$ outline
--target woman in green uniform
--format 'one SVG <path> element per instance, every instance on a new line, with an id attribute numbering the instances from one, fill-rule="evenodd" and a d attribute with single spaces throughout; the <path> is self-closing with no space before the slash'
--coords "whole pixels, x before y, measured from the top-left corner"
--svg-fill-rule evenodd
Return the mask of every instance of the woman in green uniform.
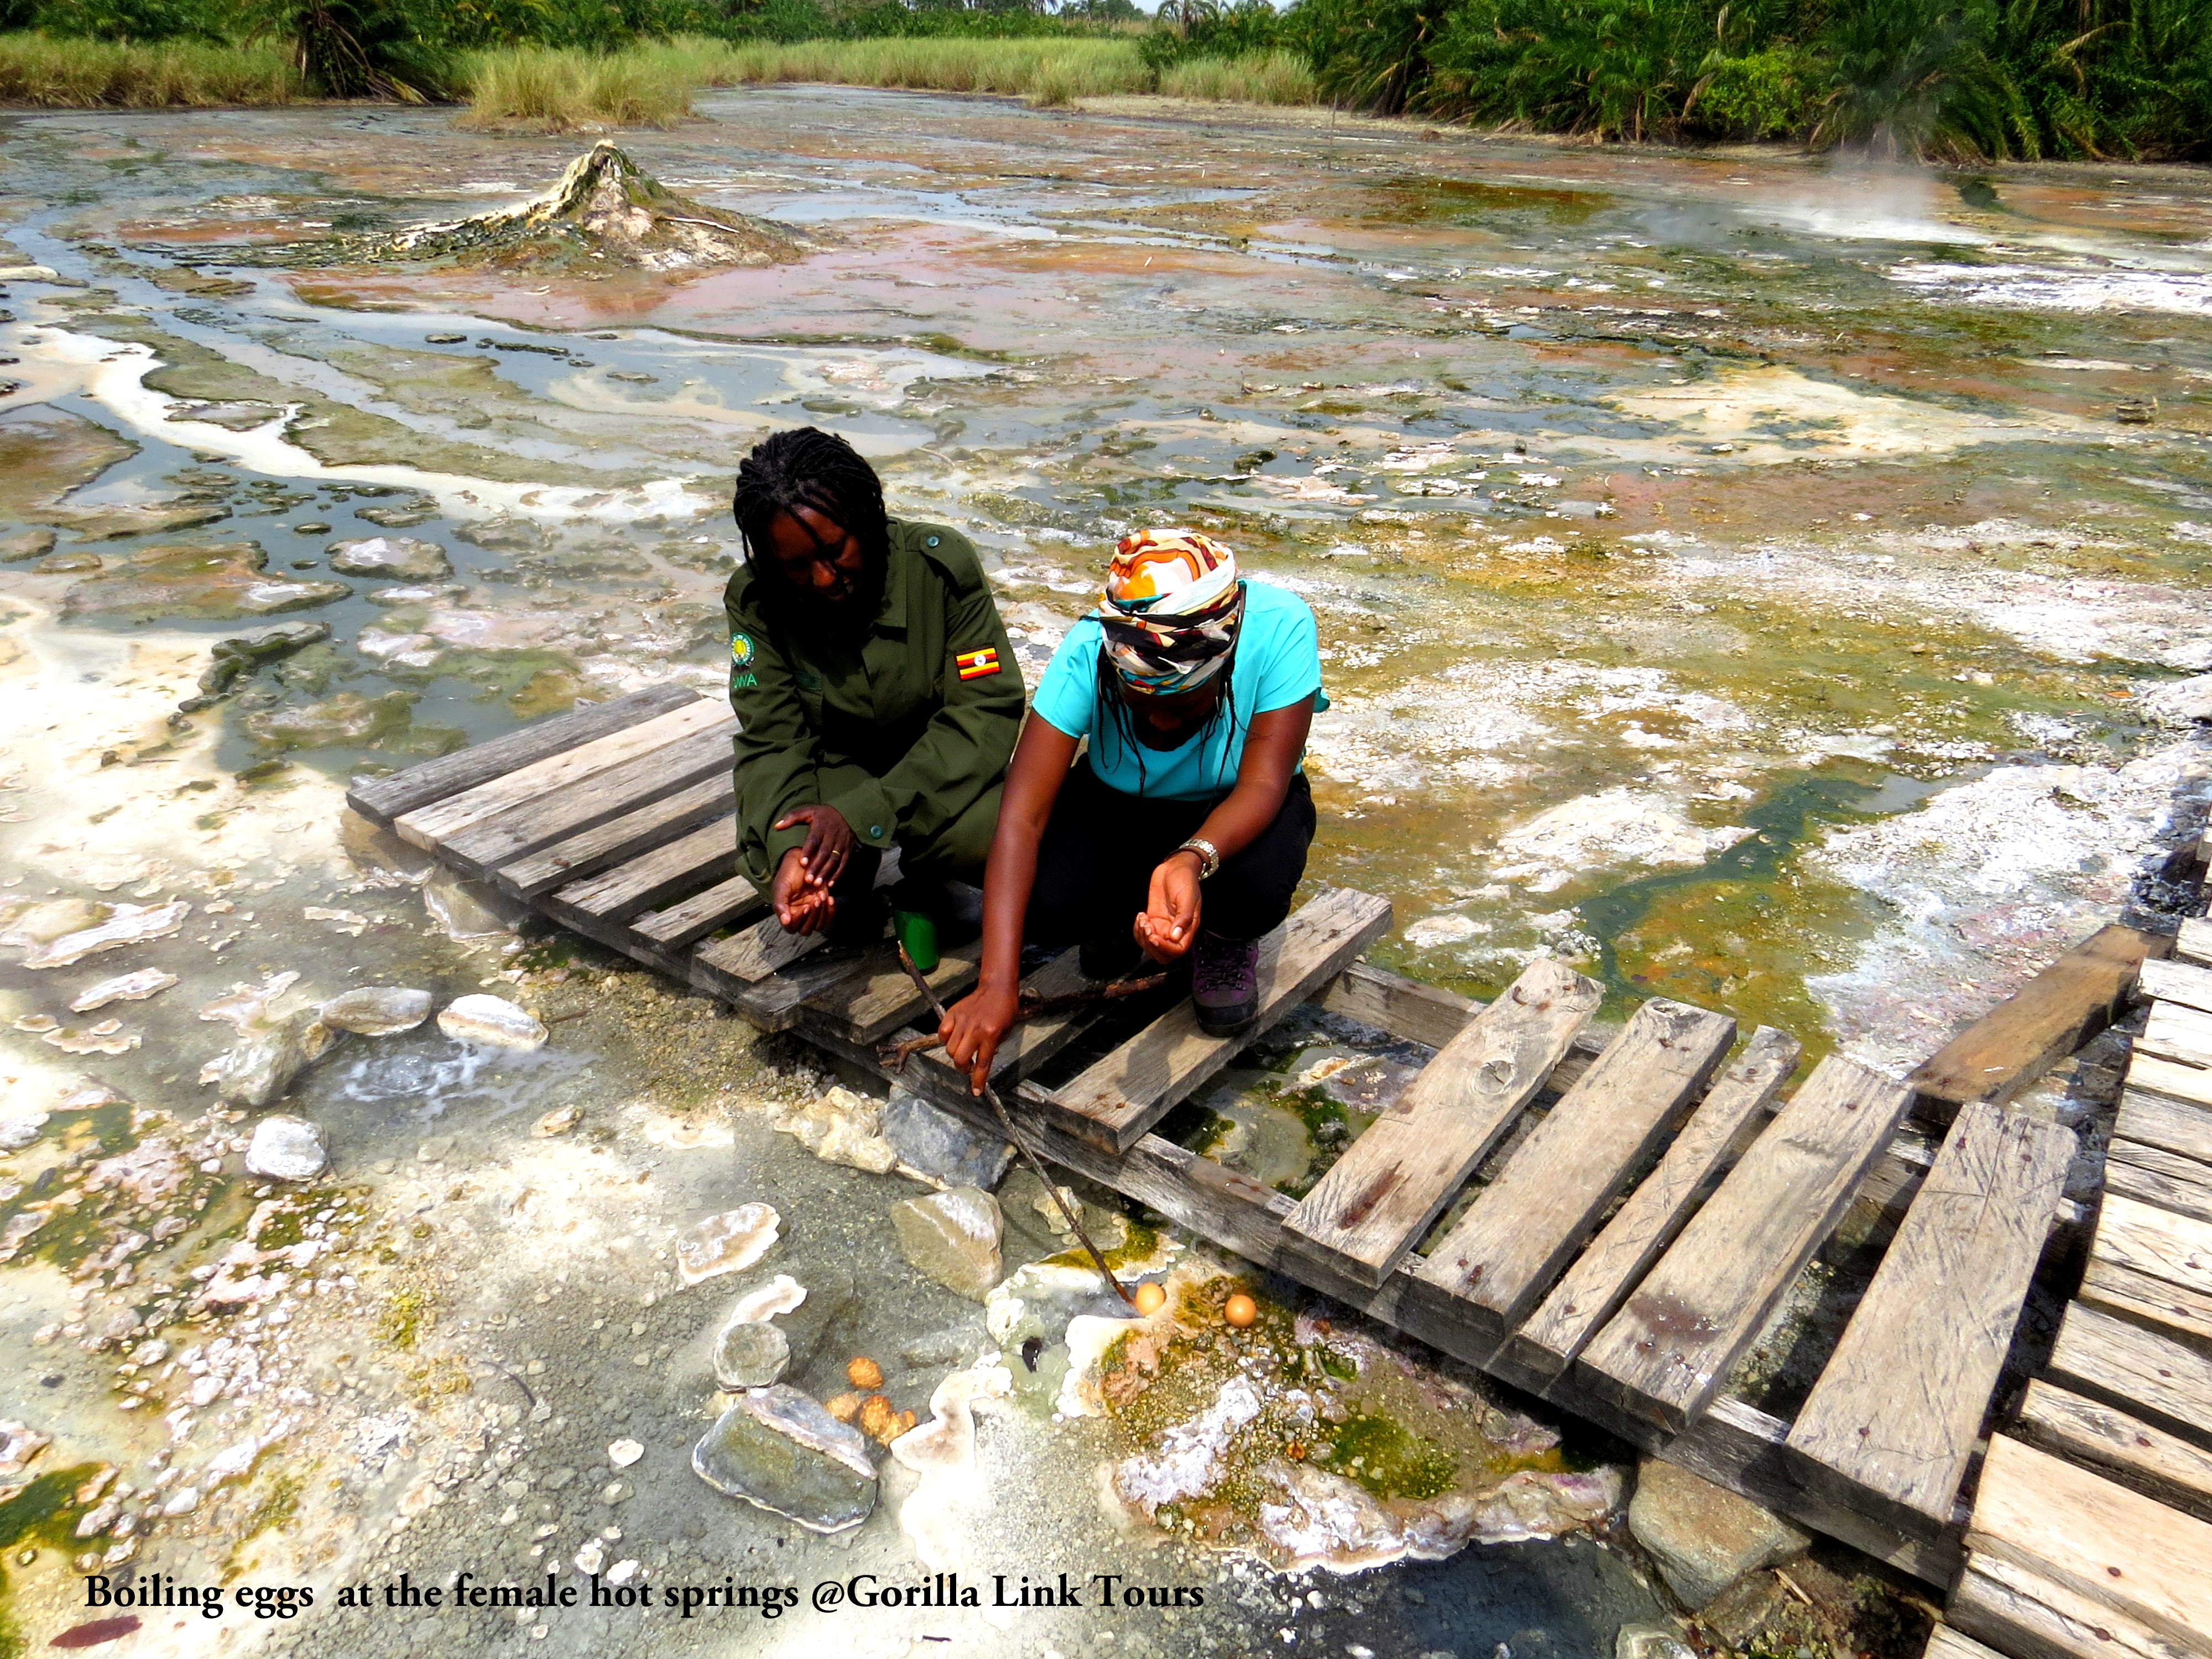
<path id="1" fill-rule="evenodd" d="M 897 846 L 902 880 L 891 898 L 902 911 L 942 912 L 945 880 L 979 881 L 999 811 L 1002 781 L 1023 714 L 1024 684 L 975 548 L 956 530 L 888 518 L 876 472 L 842 438 L 810 428 L 775 434 L 757 446 L 738 468 L 732 507 L 746 555 L 725 593 L 732 650 L 730 701 L 738 720 L 734 777 L 739 860 L 747 874 L 767 890 L 784 927 L 860 943 L 879 934 L 884 912 L 872 890 L 883 854 Z"/>

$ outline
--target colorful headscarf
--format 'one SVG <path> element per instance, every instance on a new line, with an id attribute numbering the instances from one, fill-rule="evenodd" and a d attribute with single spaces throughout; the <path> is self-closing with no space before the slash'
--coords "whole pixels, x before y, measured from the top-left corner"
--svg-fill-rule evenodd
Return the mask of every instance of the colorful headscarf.
<path id="1" fill-rule="evenodd" d="M 1097 617 L 1101 625 L 1107 657 L 1125 685 L 1146 695 L 1170 696 L 1203 685 L 1229 660 L 1243 613 L 1244 593 L 1231 550 L 1195 531 L 1142 531 L 1120 542 L 1108 571 Z"/>

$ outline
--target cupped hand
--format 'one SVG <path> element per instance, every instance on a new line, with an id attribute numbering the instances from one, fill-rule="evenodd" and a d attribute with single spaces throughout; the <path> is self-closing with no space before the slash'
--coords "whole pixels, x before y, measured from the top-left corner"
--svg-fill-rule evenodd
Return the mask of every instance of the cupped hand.
<path id="1" fill-rule="evenodd" d="M 834 919 L 836 901 L 827 884 L 817 878 L 810 869 L 802 848 L 788 850 L 780 862 L 773 880 L 769 897 L 779 923 L 788 932 L 803 934 L 819 933 Z"/>
<path id="2" fill-rule="evenodd" d="M 951 1006 L 939 1024 L 939 1033 L 952 1065 L 969 1074 L 973 1095 L 981 1096 L 993 1060 L 1007 1030 L 1014 1024 L 1018 1012 L 1018 992 L 981 988 Z"/>
<path id="3" fill-rule="evenodd" d="M 1196 937 L 1201 910 L 1198 856 L 1193 853 L 1179 851 L 1157 866 L 1152 875 L 1146 909 L 1136 918 L 1133 932 L 1137 942 L 1152 959 L 1166 963 L 1180 959 L 1189 949 Z"/>
<path id="4" fill-rule="evenodd" d="M 808 827 L 807 839 L 799 849 L 811 878 L 824 890 L 833 886 L 843 872 L 856 840 L 848 820 L 835 808 L 823 804 L 795 807 L 772 826 L 779 831 L 803 823 Z"/>

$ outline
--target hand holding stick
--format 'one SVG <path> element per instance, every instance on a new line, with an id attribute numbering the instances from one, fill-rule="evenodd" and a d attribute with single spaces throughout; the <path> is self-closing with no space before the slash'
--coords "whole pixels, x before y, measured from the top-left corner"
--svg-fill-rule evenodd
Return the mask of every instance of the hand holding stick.
<path id="1" fill-rule="evenodd" d="M 1066 1225 L 1082 1244 L 1103 1279 L 1127 1305 L 1135 1306 L 1130 1292 L 1114 1274 L 1102 1254 L 1066 1206 L 1059 1188 L 1018 1132 L 996 1090 L 986 1081 L 981 1089 L 982 1098 L 991 1106 L 1000 1122 L 1002 1134 L 1034 1174 L 1037 1176 Z M 902 945 L 897 948 L 901 964 L 941 1023 L 946 1016 L 944 1005 Z"/>

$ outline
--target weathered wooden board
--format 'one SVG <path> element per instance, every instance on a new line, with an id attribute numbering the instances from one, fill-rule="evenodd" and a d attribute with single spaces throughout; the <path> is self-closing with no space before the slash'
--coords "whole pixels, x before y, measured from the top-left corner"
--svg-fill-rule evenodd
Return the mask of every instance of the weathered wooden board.
<path id="1" fill-rule="evenodd" d="M 701 692 L 681 684 L 666 683 L 607 702 L 591 704 L 409 768 L 386 777 L 355 781 L 346 797 L 355 811 L 388 828 L 396 817 L 558 754 L 628 729 L 702 698 Z"/>
<path id="2" fill-rule="evenodd" d="M 1407 978 L 1364 962 L 1354 962 L 1328 982 L 1313 999 L 1322 1008 L 1433 1048 L 1443 1048 L 1485 1005 L 1443 988 Z"/>
<path id="3" fill-rule="evenodd" d="M 768 902 L 750 880 L 744 876 L 732 876 L 670 907 L 637 916 L 629 924 L 635 933 L 672 951 L 690 943 L 757 909 Z"/>
<path id="4" fill-rule="evenodd" d="M 730 718 L 722 704 L 704 700 L 690 702 L 647 721 L 560 752 L 395 818 L 392 829 L 409 843 L 434 852 L 454 835 L 516 807 L 569 787 L 704 730 L 723 726 Z"/>
<path id="5" fill-rule="evenodd" d="M 2176 1642 L 2136 1620 L 2045 1576 L 1987 1554 L 1972 1553 L 1945 1610 L 1947 1620 L 1998 1647 L 2010 1659 L 2207 1659 L 2202 1644 Z"/>
<path id="6" fill-rule="evenodd" d="M 1990 1102 L 1962 1105 L 1929 1175 L 1792 1426 L 1787 1443 L 1812 1481 L 1833 1481 L 1840 1492 L 1875 1493 L 1900 1527 L 1932 1538 L 1947 1528 L 2050 1228 L 2075 1140 L 2073 1132 L 2053 1122 Z"/>
<path id="7" fill-rule="evenodd" d="M 2212 969 L 2173 959 L 2145 961 L 2137 986 L 2138 995 L 2147 998 L 2173 1002 L 2212 1013 Z"/>
<path id="8" fill-rule="evenodd" d="M 2157 1147 L 2118 1138 L 2108 1144 L 2105 1172 L 2107 1190 L 2212 1224 L 2212 1164 Z"/>
<path id="9" fill-rule="evenodd" d="M 737 853 L 734 818 L 726 818 L 707 824 L 612 867 L 561 888 L 552 894 L 550 904 L 556 917 L 565 910 L 595 921 L 618 921 L 727 877 L 736 866 Z"/>
<path id="10" fill-rule="evenodd" d="M 2212 919 L 2197 918 L 2184 921 L 2180 923 L 2175 944 L 2174 955 L 2185 963 L 2199 966 L 2212 967 Z"/>
<path id="11" fill-rule="evenodd" d="M 1062 1087 L 1043 1097 L 1053 1119 L 1080 1137 L 1114 1151 L 1126 1150 L 1159 1117 L 1235 1057 L 1252 1036 L 1210 1037 L 1199 1029 L 1194 1009 L 1187 1000 Z M 1273 1024 L 1342 968 L 1391 924 L 1389 901 L 1346 888 L 1320 893 L 1262 943 L 1259 967 L 1259 1015 L 1255 1032 Z"/>
<path id="12" fill-rule="evenodd" d="M 2159 1501 L 2212 1522 L 2212 1453 L 2131 1415 L 2038 1379 L 2029 1382 L 2012 1432 L 2053 1454 L 2065 1456 Z"/>
<path id="13" fill-rule="evenodd" d="M 2078 1296 L 2081 1300 L 2142 1322 L 2165 1327 L 2203 1343 L 2212 1343 L 2212 1296 L 2182 1287 L 2124 1266 L 2093 1256 L 2087 1264 Z"/>
<path id="14" fill-rule="evenodd" d="M 1769 1312 L 1841 1215 L 1859 1181 L 1877 1158 L 1912 1099 L 1910 1091 L 1842 1056 L 1830 1055 L 1798 1090 L 1577 1360 L 1574 1374 L 1591 1393 L 1613 1401 L 1626 1412 L 1678 1432 L 1705 1408 Z"/>
<path id="15" fill-rule="evenodd" d="M 731 776 L 718 775 L 491 871 L 491 880 L 505 891 L 530 901 L 598 871 L 639 857 L 711 821 L 720 820 L 726 828 L 732 864 L 735 856 L 734 788 Z"/>
<path id="16" fill-rule="evenodd" d="M 2197 1444 L 2212 1446 L 2212 1357 L 2079 1301 L 2068 1306 L 2045 1375 L 2068 1389 L 2105 1401 Z"/>
<path id="17" fill-rule="evenodd" d="M 1316 1185 L 1286 1223 L 1294 1245 L 1326 1255 L 1335 1266 L 1369 1284 L 1378 1284 L 1403 1259 L 1568 1052 L 1574 1036 L 1603 999 L 1602 987 L 1550 958 L 1539 958 L 1490 1005 L 1474 1016 L 1421 1072 L 1390 1109 L 1378 1115 Z"/>
<path id="18" fill-rule="evenodd" d="M 449 835 L 438 846 L 441 859 L 469 876 L 483 876 L 501 866 L 610 821 L 693 785 L 730 775 L 732 739 L 738 725 L 727 715 L 701 730 L 591 776 L 526 800 Z"/>
<path id="19" fill-rule="evenodd" d="M 1023 1021 L 1009 1030 L 993 1058 L 990 1076 L 1001 1091 L 1029 1074 L 1071 1042 L 1099 1015 L 1104 1005 L 1091 1004 Z M 1079 966 L 1080 951 L 1070 950 L 1036 969 L 1023 980 L 1023 993 L 1042 1000 L 1075 994 L 1092 986 Z M 938 1087 L 967 1088 L 966 1074 L 955 1073 L 940 1049 L 928 1049 L 912 1054 L 906 1062 L 909 1073 L 931 1075 Z M 897 1035 L 902 1038 L 921 1036 L 932 1028 L 925 1019 L 915 1028 Z"/>
<path id="20" fill-rule="evenodd" d="M 1802 1049 L 1796 1038 L 1772 1028 L 1761 1027 L 1722 1073 L 1652 1171 L 1608 1221 L 1535 1310 L 1508 1340 L 1506 1358 L 1536 1376 L 1553 1376 L 1577 1353 L 1592 1332 L 1613 1314 L 1647 1268 L 1674 1237 L 1706 1188 L 1755 1133 L 1763 1114 L 1798 1062 Z"/>
<path id="21" fill-rule="evenodd" d="M 2168 952 L 2171 940 L 2115 923 L 2102 928 L 2047 967 L 2011 996 L 1954 1038 L 1906 1079 L 1919 1098 L 1941 1111 L 1973 1099 L 2009 1100 L 2108 1022 L 2124 1005 L 2145 957 Z"/>
<path id="22" fill-rule="evenodd" d="M 1993 1437 L 1983 1468 L 1966 1538 L 1968 1547 L 2044 1575 L 2173 1639 L 2203 1644 L 2212 1639 L 2212 1527 L 2014 1438 Z"/>
<path id="23" fill-rule="evenodd" d="M 2212 1109 L 2130 1088 L 2123 1092 L 2113 1131 L 2115 1137 L 2179 1153 L 2203 1162 L 2212 1162 Z"/>
<path id="24" fill-rule="evenodd" d="M 887 953 L 868 958 L 868 971 L 842 980 L 808 998 L 802 1006 L 802 1028 L 823 1020 L 853 1042 L 872 1044 L 926 1010 L 926 1001 L 895 957 Z M 927 976 L 932 989 L 947 1004 L 965 994 L 976 981 L 980 966 L 980 947 L 971 946 L 943 951 L 939 966 Z"/>
<path id="25" fill-rule="evenodd" d="M 1938 1624 L 1931 1630 L 1922 1659 L 2005 1659 L 1993 1650 L 1947 1625 Z"/>
<path id="26" fill-rule="evenodd" d="M 749 985 L 763 981 L 823 945 L 825 935 L 787 931 L 772 913 L 727 938 L 709 940 L 694 951 L 694 960 L 721 975 Z"/>
<path id="27" fill-rule="evenodd" d="M 2154 1093 L 2179 1102 L 2203 1107 L 2212 1107 L 2212 1071 L 2137 1052 L 2131 1060 L 2126 1079 L 2127 1087 Z"/>
<path id="28" fill-rule="evenodd" d="M 2160 1001 L 2153 1003 L 2144 1030 L 2136 1041 L 2135 1052 L 2201 1068 L 2212 1065 L 2212 1014 L 2179 1003 Z"/>
<path id="29" fill-rule="evenodd" d="M 1735 1032 L 1731 1018 L 1656 998 L 1642 1005 L 1608 1048 L 1510 1155 L 1429 1257 L 1417 1277 L 1508 1330 L 1532 1309 L 1595 1225 L 1607 1204 L 1631 1181 L 1688 1101 L 1724 1058 Z"/>
<path id="30" fill-rule="evenodd" d="M 2212 1294 L 2212 1224 L 2114 1193 L 2106 1194 L 2091 1249 L 2094 1256 L 2204 1294 Z"/>

